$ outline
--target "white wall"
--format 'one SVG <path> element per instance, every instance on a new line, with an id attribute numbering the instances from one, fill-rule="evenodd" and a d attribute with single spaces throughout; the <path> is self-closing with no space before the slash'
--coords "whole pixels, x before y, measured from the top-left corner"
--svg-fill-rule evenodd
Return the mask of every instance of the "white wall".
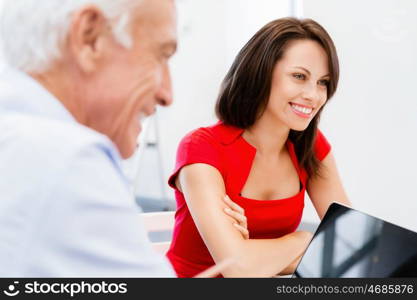
<path id="1" fill-rule="evenodd" d="M 0 72 L 4 67 L 4 60 L 1 46 L 0 48 Z M 3 0 L 0 0 L 0 12 L 1 12 L 3 5 L 4 1 L 3 3 Z M 1 22 L 0 25 L 1 27 Z"/>
<path id="2" fill-rule="evenodd" d="M 304 2 L 304 16 L 315 19 L 327 29 L 334 40 L 338 51 L 341 64 L 341 77 L 338 92 L 323 114 L 321 127 L 332 144 L 345 187 L 355 207 L 404 227 L 417 230 L 417 198 L 416 194 L 417 180 L 416 170 L 417 166 L 417 98 L 416 94 L 417 46 L 417 2 L 412 0 L 353 0 L 347 1 L 316 0 Z M 312 220 L 316 217 L 309 208 L 305 217 Z"/>

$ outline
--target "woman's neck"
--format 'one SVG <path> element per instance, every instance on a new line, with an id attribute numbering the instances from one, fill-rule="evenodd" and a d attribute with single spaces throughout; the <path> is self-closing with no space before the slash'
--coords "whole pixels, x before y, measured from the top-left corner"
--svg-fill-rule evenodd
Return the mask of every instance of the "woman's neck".
<path id="1" fill-rule="evenodd" d="M 258 154 L 265 155 L 276 155 L 281 153 L 285 149 L 285 145 L 289 135 L 290 129 L 282 123 L 278 122 L 272 120 L 267 118 L 262 117 L 254 123 L 255 124 L 248 129 L 244 131 L 243 136 L 247 142 L 254 146 L 257 150 Z"/>

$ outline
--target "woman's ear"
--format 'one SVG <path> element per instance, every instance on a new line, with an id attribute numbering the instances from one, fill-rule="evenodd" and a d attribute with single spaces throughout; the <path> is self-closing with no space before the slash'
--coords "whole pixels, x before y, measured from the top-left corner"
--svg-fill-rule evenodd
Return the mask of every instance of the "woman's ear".
<path id="1" fill-rule="evenodd" d="M 78 64 L 78 66 L 82 72 L 90 73 L 96 70 L 99 66 L 101 57 L 103 59 L 105 48 L 103 46 L 111 35 L 111 29 L 106 18 L 101 10 L 95 6 L 87 5 L 73 16 L 68 36 L 68 44 L 70 52 L 74 62 Z"/>

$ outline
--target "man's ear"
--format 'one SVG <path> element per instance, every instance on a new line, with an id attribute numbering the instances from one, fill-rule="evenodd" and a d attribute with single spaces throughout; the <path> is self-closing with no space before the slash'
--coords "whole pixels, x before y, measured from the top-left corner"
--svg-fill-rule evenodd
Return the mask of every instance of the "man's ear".
<path id="1" fill-rule="evenodd" d="M 68 36 L 68 41 L 69 49 L 73 58 L 83 72 L 89 73 L 97 69 L 101 57 L 102 59 L 106 47 L 103 47 L 106 40 L 110 35 L 110 28 L 106 18 L 100 9 L 95 6 L 89 5 L 76 12 L 73 17 Z"/>

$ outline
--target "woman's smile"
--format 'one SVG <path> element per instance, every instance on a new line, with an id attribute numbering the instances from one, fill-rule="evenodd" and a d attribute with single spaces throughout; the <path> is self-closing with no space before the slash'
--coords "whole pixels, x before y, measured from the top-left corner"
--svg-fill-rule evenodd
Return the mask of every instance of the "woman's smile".
<path id="1" fill-rule="evenodd" d="M 289 103 L 292 110 L 297 116 L 304 118 L 310 118 L 312 115 L 313 109 L 312 107 L 304 106 L 289 102 L 291 103 Z"/>

